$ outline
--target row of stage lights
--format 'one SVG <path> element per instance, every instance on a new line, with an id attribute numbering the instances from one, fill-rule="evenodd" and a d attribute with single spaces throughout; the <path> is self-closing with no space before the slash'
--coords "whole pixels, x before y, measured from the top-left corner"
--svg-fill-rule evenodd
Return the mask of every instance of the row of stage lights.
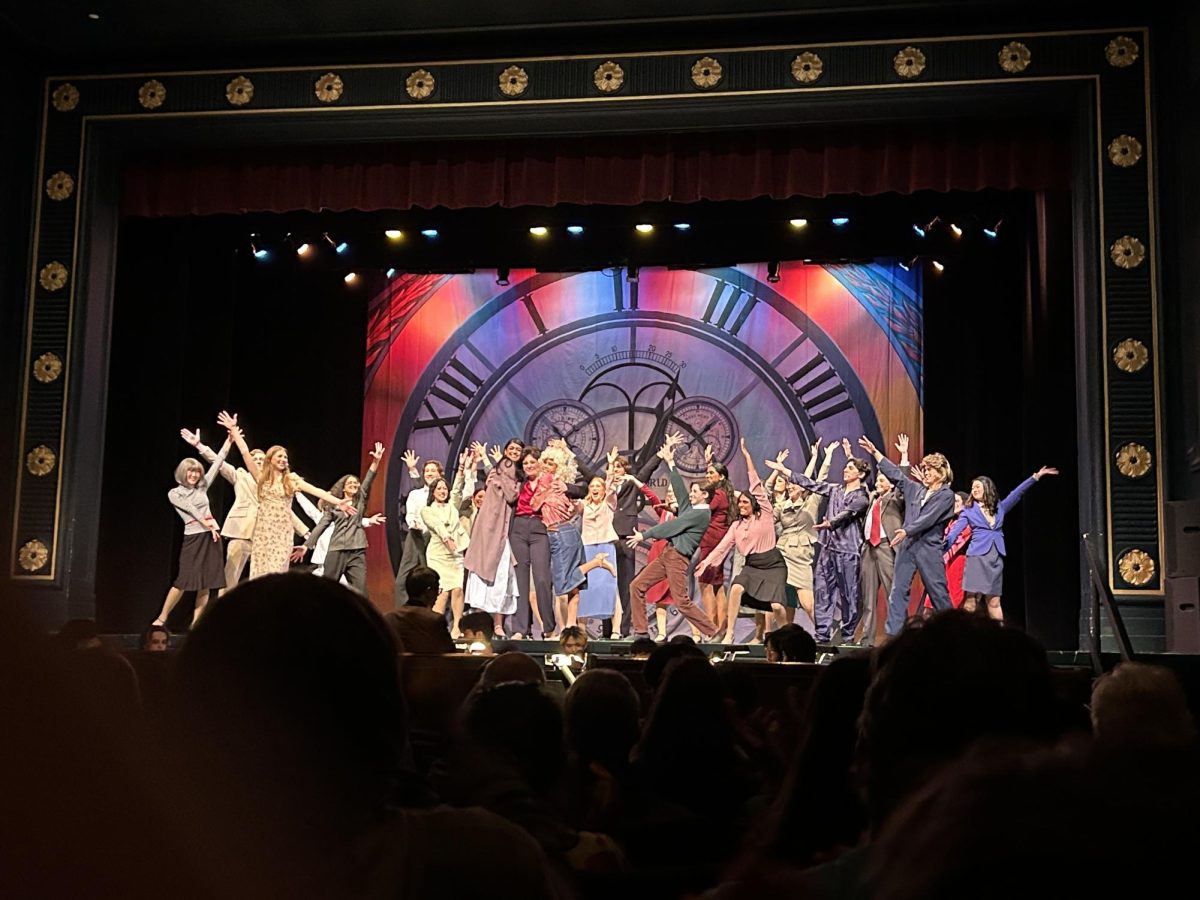
<path id="1" fill-rule="evenodd" d="M 351 248 L 345 240 L 336 240 L 324 231 L 318 240 L 297 242 L 289 232 L 284 241 L 293 248 L 296 256 L 303 259 L 313 255 L 316 243 L 325 242 L 340 256 L 347 254 Z M 941 224 L 945 224 L 947 232 L 956 239 L 962 238 L 967 228 L 954 221 L 944 222 L 940 216 L 935 216 L 930 221 L 912 224 L 912 230 L 917 237 L 925 239 Z M 261 262 L 270 259 L 271 251 L 266 247 L 260 234 L 251 234 L 251 249 L 255 258 Z M 993 225 L 980 227 L 980 231 L 986 239 L 995 240 L 1003 222 L 1002 218 Z M 528 230 L 532 237 L 541 239 L 551 235 L 553 229 L 544 225 L 533 225 Z M 655 233 L 656 224 L 645 222 L 634 224 L 633 229 L 639 235 L 646 236 Z M 389 241 L 396 242 L 406 239 L 405 231 L 398 229 L 386 229 L 383 234 Z M 778 261 L 770 261 L 767 265 L 769 282 L 775 283 L 780 280 Z M 501 286 L 509 285 L 510 267 L 498 267 L 496 283 Z M 808 227 L 809 221 L 805 218 L 790 218 L 787 225 L 798 232 Z M 925 259 L 921 256 L 916 256 L 899 262 L 903 270 L 910 271 Z M 585 234 L 585 227 L 576 223 L 565 226 L 566 233 L 574 238 Z M 839 229 L 850 226 L 850 217 L 838 216 L 830 219 L 830 224 Z M 424 239 L 433 240 L 439 238 L 439 229 L 429 227 L 418 230 Z M 639 270 L 637 265 L 626 266 L 626 279 L 637 283 Z M 690 232 L 692 225 L 686 222 L 673 222 L 670 227 L 679 232 Z M 939 274 L 945 271 L 946 265 L 937 259 L 928 259 L 933 271 Z M 359 279 L 357 272 L 350 271 L 343 277 L 346 285 L 355 285 Z M 385 274 L 389 280 L 397 274 L 397 268 L 389 267 Z"/>
<path id="2" fill-rule="evenodd" d="M 256 233 L 251 235 L 251 247 L 255 257 L 263 262 L 271 257 L 271 252 L 263 243 L 262 235 Z M 296 256 L 303 258 L 310 256 L 314 250 L 314 242 L 304 241 L 296 243 L 289 232 L 284 241 L 294 247 Z M 340 255 L 344 255 L 350 248 L 344 240 L 336 241 L 325 231 L 318 240 L 326 243 Z M 545 225 L 535 225 L 528 228 L 529 234 L 536 238 L 544 238 L 551 235 L 552 229 Z M 636 233 L 642 235 L 654 234 L 657 226 L 651 223 L 638 223 L 632 227 Z M 400 241 L 405 239 L 406 233 L 399 229 L 386 229 L 383 234 L 389 241 Z M 582 236 L 585 232 L 584 225 L 570 224 L 563 229 L 572 237 Z M 792 218 L 787 221 L 794 230 L 802 230 L 808 226 L 808 220 L 803 218 Z M 419 230 L 419 234 L 427 239 L 439 238 L 439 230 L 431 227 Z M 835 227 L 843 228 L 849 225 L 851 220 L 847 217 L 834 217 L 830 221 Z M 675 222 L 670 226 L 678 232 L 691 231 L 692 225 L 686 222 Z"/>

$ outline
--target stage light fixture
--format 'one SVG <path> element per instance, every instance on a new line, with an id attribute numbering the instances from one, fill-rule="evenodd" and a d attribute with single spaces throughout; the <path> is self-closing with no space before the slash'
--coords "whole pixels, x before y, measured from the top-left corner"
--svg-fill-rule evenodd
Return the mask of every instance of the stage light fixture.
<path id="1" fill-rule="evenodd" d="M 1004 219 L 999 219 L 992 227 L 988 228 L 987 227 L 983 228 L 983 234 L 988 238 L 993 240 L 997 238 L 999 230 Z"/>
<path id="2" fill-rule="evenodd" d="M 297 256 L 306 257 L 312 252 L 312 247 L 309 243 L 305 242 L 299 245 L 296 249 Z"/>
<path id="3" fill-rule="evenodd" d="M 849 224 L 850 219 L 846 217 L 834 217 L 831 221 L 834 226 L 839 227 L 843 227 Z"/>
<path id="4" fill-rule="evenodd" d="M 356 283 L 358 279 L 358 275 L 352 271 L 347 273 L 344 277 L 344 282 L 348 285 L 352 285 Z"/>
<path id="5" fill-rule="evenodd" d="M 794 229 L 800 230 L 808 226 L 808 220 L 804 218 L 793 218 L 789 220 L 789 225 Z"/>
<path id="6" fill-rule="evenodd" d="M 339 255 L 344 254 L 348 251 L 349 247 L 348 242 L 343 241 L 338 243 L 335 249 Z"/>
<path id="7" fill-rule="evenodd" d="M 778 283 L 780 280 L 780 261 L 769 261 L 767 265 L 767 279 L 769 283 Z"/>
<path id="8" fill-rule="evenodd" d="M 963 234 L 963 228 L 955 223 L 951 223 L 950 229 L 955 238 L 961 238 Z"/>
<path id="9" fill-rule="evenodd" d="M 261 248 L 256 247 L 253 252 L 256 259 L 260 260 L 266 260 L 270 255 L 268 250 Z"/>
<path id="10" fill-rule="evenodd" d="M 549 233 L 549 229 L 545 226 L 538 225 L 529 228 L 529 232 L 532 236 L 539 237 L 544 237 Z"/>
<path id="11" fill-rule="evenodd" d="M 330 246 L 336 248 L 337 244 L 331 237 L 327 232 L 323 232 L 322 237 Z"/>
<path id="12" fill-rule="evenodd" d="M 250 244 L 252 252 L 256 259 L 261 260 L 265 260 L 270 256 L 269 252 L 261 243 L 261 235 L 255 233 L 250 236 Z"/>
<path id="13" fill-rule="evenodd" d="M 90 20 L 97 21 L 101 18 L 100 14 L 95 12 L 88 12 L 87 16 Z"/>
<path id="14" fill-rule="evenodd" d="M 912 228 L 913 232 L 920 238 L 925 238 L 927 234 L 927 229 L 921 226 L 921 225 L 913 223 Z"/>
<path id="15" fill-rule="evenodd" d="M 566 229 L 569 234 L 577 236 L 583 234 L 584 230 L 583 226 L 579 225 L 569 225 Z"/>
<path id="16" fill-rule="evenodd" d="M 437 229 L 431 228 L 426 228 L 421 231 L 422 235 L 428 238 L 437 238 L 439 233 Z"/>
<path id="17" fill-rule="evenodd" d="M 910 271 L 918 264 L 919 257 L 914 257 L 907 260 L 900 260 L 899 263 L 900 267 L 905 271 Z"/>
<path id="18" fill-rule="evenodd" d="M 675 223 L 674 228 L 680 231 L 688 231 L 691 227 L 690 223 L 684 223 Z"/>
<path id="19" fill-rule="evenodd" d="M 500 267 L 497 269 L 496 284 L 500 286 L 508 286 L 510 283 L 510 267 Z"/>
<path id="20" fill-rule="evenodd" d="M 935 260 L 932 261 L 932 265 L 936 272 L 941 273 L 945 271 L 945 265 L 939 261 Z"/>
<path id="21" fill-rule="evenodd" d="M 647 234 L 654 232 L 654 225 L 647 223 L 640 223 L 635 225 L 635 229 L 638 233 Z"/>
<path id="22" fill-rule="evenodd" d="M 639 277 L 639 266 L 635 265 L 631 265 L 626 268 L 626 279 L 627 283 L 634 284 L 638 283 Z"/>
<path id="23" fill-rule="evenodd" d="M 384 233 L 386 238 L 390 240 L 399 240 L 403 238 L 403 232 L 398 229 L 387 229 Z"/>
<path id="24" fill-rule="evenodd" d="M 387 269 L 386 276 L 389 280 L 393 278 L 396 274 L 397 270 L 393 267 Z"/>

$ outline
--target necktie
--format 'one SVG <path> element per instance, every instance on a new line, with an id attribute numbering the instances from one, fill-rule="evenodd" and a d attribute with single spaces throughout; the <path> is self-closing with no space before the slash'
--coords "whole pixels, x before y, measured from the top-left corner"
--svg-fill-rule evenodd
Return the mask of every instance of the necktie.
<path id="1" fill-rule="evenodd" d="M 876 499 L 872 506 L 870 531 L 869 536 L 869 542 L 873 547 L 877 547 L 881 541 L 881 499 Z"/>

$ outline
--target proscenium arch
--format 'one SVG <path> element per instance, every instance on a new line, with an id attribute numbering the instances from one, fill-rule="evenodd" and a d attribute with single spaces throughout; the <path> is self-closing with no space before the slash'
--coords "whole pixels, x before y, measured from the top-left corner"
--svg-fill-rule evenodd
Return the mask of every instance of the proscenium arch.
<path id="1" fill-rule="evenodd" d="M 945 36 L 926 40 L 939 49 L 986 49 L 988 68 L 953 74 L 952 79 L 893 83 L 885 65 L 885 83 L 872 75 L 864 84 L 821 82 L 807 86 L 757 85 L 747 90 L 678 94 L 652 86 L 657 96 L 615 97 L 598 104 L 588 98 L 392 107 L 188 110 L 175 105 L 152 113 L 95 103 L 98 85 L 114 99 L 135 90 L 142 76 L 115 74 L 71 78 L 84 89 L 85 103 L 78 113 L 47 112 L 42 133 L 46 166 L 77 165 L 77 213 L 54 222 L 42 217 L 42 182 L 49 169 L 38 162 L 31 259 L 40 264 L 55 247 L 79 247 L 64 260 L 72 267 L 69 305 L 77 326 L 65 343 L 65 377 L 71 402 L 63 401 L 58 496 L 52 496 L 53 518 L 44 518 L 14 478 L 5 479 L 0 498 L 13 512 L 4 525 L 14 558 L 19 539 L 39 535 L 50 545 L 50 563 L 42 573 L 23 574 L 10 559 L 10 579 L 51 624 L 64 618 L 69 595 L 72 615 L 93 615 L 99 507 L 94 488 L 101 481 L 109 348 L 107 338 L 114 293 L 120 157 L 130 149 L 231 144 L 335 144 L 347 140 L 396 141 L 508 136 L 744 128 L 844 122 L 875 123 L 976 116 L 982 101 L 992 114 L 1053 111 L 1074 141 L 1073 174 L 1077 386 L 1079 394 L 1079 511 L 1081 528 L 1108 537 L 1109 584 L 1114 580 L 1113 487 L 1105 482 L 1110 453 L 1084 449 L 1108 446 L 1106 341 L 1105 314 L 1111 301 L 1102 282 L 1108 237 L 1120 220 L 1104 211 L 1101 190 L 1102 147 L 1112 129 L 1100 127 L 1101 115 L 1130 113 L 1137 124 L 1150 113 L 1141 108 L 1140 92 L 1101 92 L 1102 81 L 1117 74 L 1103 62 L 1103 39 L 1125 31 L 1144 48 L 1139 67 L 1148 65 L 1146 29 L 1096 28 L 1038 35 L 1035 70 L 1017 77 L 995 71 L 995 46 L 1012 35 Z M 36 310 L 54 305 L 34 298 L 37 267 L 31 268 L 24 333 L 9 336 L 14 383 L 26 385 L 17 399 L 22 424 L 16 440 L 25 442 L 24 418 L 34 334 L 41 326 Z M 1046 54 L 1054 44 L 1088 43 L 1084 63 L 1063 62 Z M 170 73 L 173 105 L 186 79 L 226 79 L 231 72 Z M 844 45 L 848 49 L 889 53 L 907 39 L 901 36 Z M 1162 466 L 1157 466 L 1153 477 L 1131 487 L 1150 491 L 1157 482 L 1156 506 L 1161 520 Z M 1146 326 L 1155 355 L 1151 370 L 1157 398 L 1159 330 Z M 1157 460 L 1163 458 L 1157 410 L 1148 424 Z M 749 47 L 738 50 L 750 56 L 783 52 L 784 48 Z M 1156 532 L 1144 539 L 1162 560 L 1162 540 Z M 1162 595 L 1157 582 L 1147 590 L 1120 590 L 1149 596 Z M 52 87 L 64 78 L 48 79 L 43 100 L 47 106 Z"/>

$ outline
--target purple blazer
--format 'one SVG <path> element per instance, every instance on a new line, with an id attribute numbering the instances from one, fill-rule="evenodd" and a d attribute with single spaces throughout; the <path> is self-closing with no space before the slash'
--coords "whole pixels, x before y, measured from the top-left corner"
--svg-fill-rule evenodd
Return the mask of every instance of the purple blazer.
<path id="1" fill-rule="evenodd" d="M 944 546 L 948 549 L 967 525 L 971 525 L 971 534 L 966 553 L 967 556 L 982 556 L 987 554 L 992 547 L 996 548 L 1001 557 L 1006 556 L 1006 549 L 1003 532 L 1003 525 L 1006 514 L 1015 506 L 1025 492 L 1035 484 L 1036 478 L 1029 477 L 999 502 L 993 522 L 989 524 L 980 507 L 974 504 L 965 507 L 947 535 Z"/>

